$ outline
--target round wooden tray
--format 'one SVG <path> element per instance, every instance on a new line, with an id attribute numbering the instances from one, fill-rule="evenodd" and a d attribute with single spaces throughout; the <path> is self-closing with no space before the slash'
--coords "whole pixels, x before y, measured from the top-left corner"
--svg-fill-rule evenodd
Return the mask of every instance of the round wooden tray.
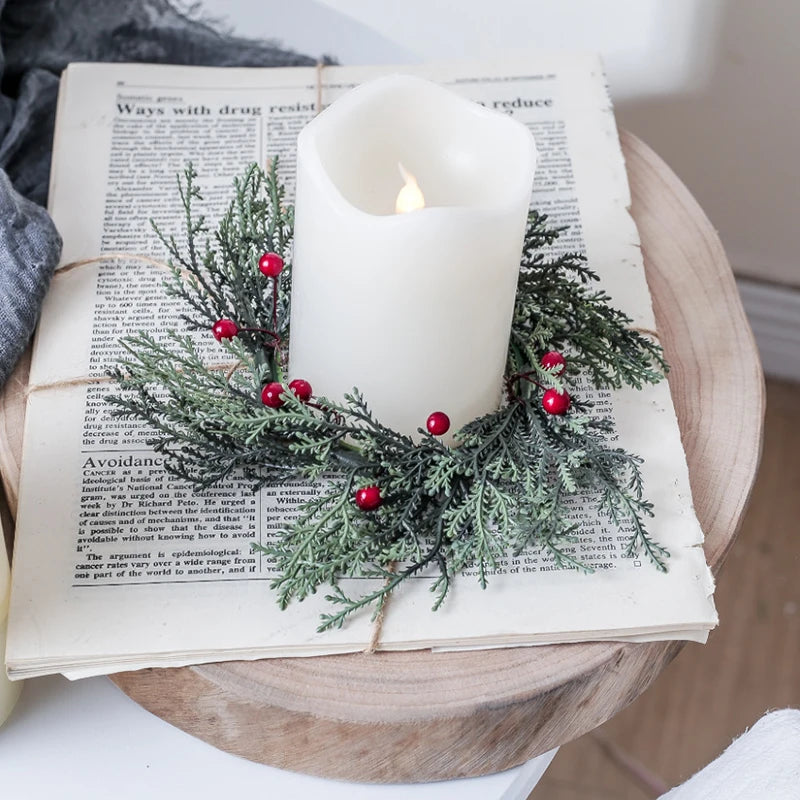
<path id="1" fill-rule="evenodd" d="M 332 778 L 376 782 L 430 781 L 489 773 L 512 767 L 598 726 L 638 696 L 680 649 L 681 643 L 626 644 L 596 643 L 438 654 L 425 651 L 223 663 L 176 669 L 152 669 L 114 675 L 111 679 L 134 700 L 163 719 L 224 750 L 270 765 Z M 755 346 L 723 251 L 714 229 L 684 186 L 651 150 L 632 135 L 622 135 L 633 199 L 632 211 L 638 225 L 659 329 L 671 368 L 669 380 L 688 460 L 695 507 L 706 537 L 705 551 L 713 569 L 718 569 L 733 541 L 752 486 L 760 454 L 764 404 L 763 379 Z M 21 365 L 0 401 L 1 466 L 11 506 L 15 507 L 27 366 Z"/>

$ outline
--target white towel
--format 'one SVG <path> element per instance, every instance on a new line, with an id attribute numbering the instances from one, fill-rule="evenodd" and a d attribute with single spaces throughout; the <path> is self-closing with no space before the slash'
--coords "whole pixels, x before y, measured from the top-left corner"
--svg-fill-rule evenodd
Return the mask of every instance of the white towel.
<path id="1" fill-rule="evenodd" d="M 800 710 L 787 709 L 773 712 L 763 717 L 748 731 L 730 745 L 723 754 L 686 782 L 663 795 L 659 800 L 800 800 Z"/>

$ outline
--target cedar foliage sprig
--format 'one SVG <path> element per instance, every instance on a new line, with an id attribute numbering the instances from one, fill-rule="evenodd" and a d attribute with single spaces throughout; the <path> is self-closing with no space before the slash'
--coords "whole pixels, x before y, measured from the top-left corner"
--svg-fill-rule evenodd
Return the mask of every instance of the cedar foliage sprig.
<path id="1" fill-rule="evenodd" d="M 253 546 L 274 557 L 279 576 L 272 583 L 282 608 L 328 585 L 332 611 L 322 617 L 320 630 L 341 626 L 348 616 L 369 605 L 376 614 L 393 591 L 410 576 L 433 576 L 434 609 L 442 604 L 456 575 L 469 569 L 484 588 L 502 558 L 528 550 L 543 551 L 556 567 L 590 569 L 576 556 L 577 527 L 570 514 L 578 495 L 628 534 L 627 556 L 643 552 L 658 569 L 666 570 L 667 551 L 650 537 L 645 522 L 653 508 L 643 495 L 639 458 L 615 446 L 612 420 L 592 417 L 591 404 L 575 402 L 566 416 L 549 416 L 540 405 L 541 387 L 563 388 L 580 369 L 596 387 L 640 386 L 660 380 L 666 367 L 660 348 L 630 328 L 631 319 L 610 306 L 608 295 L 592 286 L 598 279 L 578 253 L 549 258 L 548 249 L 559 235 L 542 214 L 531 212 L 525 240 L 507 364 L 506 401 L 501 408 L 469 423 L 455 435 L 457 446 L 450 448 L 424 430 L 418 442 L 379 423 L 356 388 L 340 402 L 321 397 L 304 404 L 287 389 L 281 409 L 263 405 L 259 390 L 267 382 L 284 380 L 283 354 L 289 331 L 292 219 L 274 161 L 267 172 L 254 165 L 235 183 L 233 201 L 214 232 L 195 211 L 202 198 L 190 165 L 179 184 L 185 215 L 184 242 L 157 232 L 168 251 L 172 270 L 166 291 L 185 301 L 187 329 L 207 332 L 218 318 L 231 318 L 249 328 L 269 328 L 276 319 L 277 338 L 250 331 L 222 344 L 239 367 L 231 373 L 205 365 L 194 336 L 170 331 L 159 338 L 140 332 L 122 340 L 127 354 L 112 372 L 122 391 L 108 398 L 116 415 L 145 421 L 152 430 L 151 445 L 166 457 L 166 469 L 202 489 L 239 474 L 253 481 L 254 488 L 297 478 L 316 482 L 316 495 L 300 508 L 299 517 L 268 544 Z M 258 268 L 258 257 L 265 251 L 276 251 L 286 262 L 276 298 Z M 385 502 L 376 510 L 365 514 L 352 500 L 358 487 L 378 484 Z M 540 353 L 554 347 L 567 353 L 571 370 L 561 377 L 539 364 Z M 364 593 L 351 593 L 348 578 L 375 578 Z"/>

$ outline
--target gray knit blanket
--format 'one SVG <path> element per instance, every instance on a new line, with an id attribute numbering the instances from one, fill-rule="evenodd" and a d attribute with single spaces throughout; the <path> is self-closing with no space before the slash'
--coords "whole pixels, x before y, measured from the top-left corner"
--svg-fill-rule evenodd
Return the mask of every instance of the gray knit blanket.
<path id="1" fill-rule="evenodd" d="M 199 18 L 182 13 L 167 0 L 0 0 L 0 387 L 5 382 L 32 335 L 46 290 L 61 253 L 61 238 L 45 210 L 59 76 L 69 61 L 116 61 L 227 66 L 285 66 L 314 64 L 315 59 L 289 52 L 271 44 L 234 37 Z"/>

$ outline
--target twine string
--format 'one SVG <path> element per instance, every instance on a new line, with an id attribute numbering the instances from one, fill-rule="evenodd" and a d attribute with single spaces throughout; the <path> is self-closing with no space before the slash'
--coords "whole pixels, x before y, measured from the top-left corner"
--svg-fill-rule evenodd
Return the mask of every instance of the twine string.
<path id="1" fill-rule="evenodd" d="M 103 262 L 109 260 L 136 260 L 154 266 L 171 273 L 173 272 L 173 267 L 166 263 L 157 259 L 141 254 L 118 252 L 107 252 L 95 257 L 73 261 L 59 267 L 55 271 L 54 276 L 62 275 L 77 269 Z M 185 270 L 178 270 L 183 277 L 190 277 L 190 273 Z"/>
<path id="2" fill-rule="evenodd" d="M 387 609 L 392 595 L 384 596 L 383 601 L 374 619 L 372 633 L 370 640 L 367 646 L 362 652 L 366 655 L 373 655 L 379 648 L 382 629 Z M 391 562 L 386 569 L 390 573 L 395 573 L 397 565 L 396 562 Z M 391 576 L 387 576 L 385 583 L 387 585 L 391 580 Z"/>
<path id="3" fill-rule="evenodd" d="M 126 253 L 110 252 L 99 256 L 70 262 L 55 271 L 54 276 L 62 275 L 78 269 L 97 264 L 109 260 L 135 260 L 165 271 L 172 273 L 174 269 L 168 264 L 146 255 Z M 26 396 L 45 389 L 109 383 L 112 379 L 109 375 L 86 375 L 47 382 L 28 384 L 25 392 Z M 204 365 L 207 369 L 215 371 L 226 370 L 226 379 L 229 381 L 237 369 L 244 365 L 240 361 L 224 361 Z M 180 274 L 185 277 L 191 275 L 185 270 L 179 270 Z"/>
<path id="4" fill-rule="evenodd" d="M 34 383 L 36 384 L 29 383 L 25 391 L 26 397 L 36 392 L 44 389 L 99 384 L 110 382 L 110 376 L 104 375 L 98 376 L 83 376 L 50 382 Z"/>
<path id="5" fill-rule="evenodd" d="M 647 328 L 641 327 L 631 327 L 630 330 L 646 336 L 649 336 L 659 341 L 660 341 L 660 337 L 659 333 L 655 330 Z"/>
<path id="6" fill-rule="evenodd" d="M 50 382 L 45 382 L 28 385 L 25 391 L 26 397 L 36 392 L 47 389 L 110 383 L 114 379 L 108 375 L 99 375 L 97 376 L 82 376 Z M 237 370 L 244 365 L 242 361 L 226 361 L 222 362 L 213 362 L 202 366 L 211 371 L 225 371 L 226 380 L 229 381 Z M 179 373 L 185 370 L 177 369 Z"/>

